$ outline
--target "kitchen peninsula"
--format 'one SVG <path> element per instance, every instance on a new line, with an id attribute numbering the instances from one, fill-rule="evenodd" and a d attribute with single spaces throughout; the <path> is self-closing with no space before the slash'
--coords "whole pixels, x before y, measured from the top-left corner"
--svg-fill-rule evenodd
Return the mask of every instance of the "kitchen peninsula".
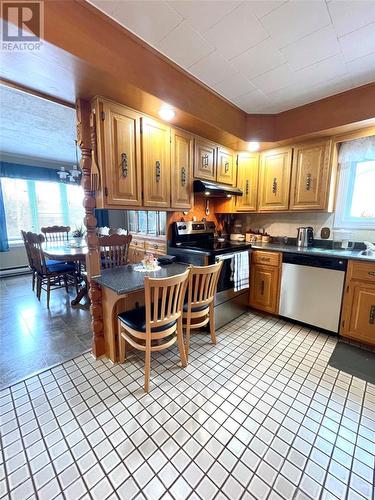
<path id="1" fill-rule="evenodd" d="M 100 275 L 92 277 L 92 280 L 101 287 L 103 316 L 104 334 L 105 350 L 109 358 L 112 362 L 116 362 L 117 358 L 117 346 L 116 342 L 117 330 L 117 315 L 121 313 L 138 307 L 144 305 L 144 277 L 148 276 L 152 278 L 169 278 L 183 273 L 187 269 L 187 264 L 177 263 L 172 263 L 168 265 L 161 265 L 159 270 L 148 272 L 136 271 L 137 266 L 131 264 L 111 269 L 106 269 L 102 270 Z"/>

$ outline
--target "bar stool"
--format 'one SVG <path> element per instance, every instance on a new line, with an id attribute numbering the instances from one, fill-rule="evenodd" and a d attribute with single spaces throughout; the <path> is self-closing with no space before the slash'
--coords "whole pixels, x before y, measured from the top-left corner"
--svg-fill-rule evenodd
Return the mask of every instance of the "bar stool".
<path id="1" fill-rule="evenodd" d="M 183 273 L 169 278 L 151 278 L 146 276 L 144 281 L 145 289 L 145 306 L 118 315 L 119 337 L 119 362 L 124 363 L 126 356 L 126 343 L 137 349 L 145 352 L 145 378 L 144 389 L 147 393 L 149 389 L 151 362 L 151 352 L 160 351 L 170 347 L 177 341 L 178 345 L 181 363 L 184 368 L 187 364 L 184 348 L 182 326 L 182 310 L 190 268 Z"/>
<path id="2" fill-rule="evenodd" d="M 186 333 L 185 342 L 185 348 L 186 356 L 188 357 L 190 341 L 190 331 L 204 326 L 209 323 L 210 327 L 210 334 L 212 343 L 216 345 L 216 340 L 214 316 L 214 298 L 216 293 L 218 280 L 223 263 L 223 260 L 215 264 L 207 266 L 195 266 L 191 267 L 188 283 L 187 300 L 183 308 L 183 327 Z"/>

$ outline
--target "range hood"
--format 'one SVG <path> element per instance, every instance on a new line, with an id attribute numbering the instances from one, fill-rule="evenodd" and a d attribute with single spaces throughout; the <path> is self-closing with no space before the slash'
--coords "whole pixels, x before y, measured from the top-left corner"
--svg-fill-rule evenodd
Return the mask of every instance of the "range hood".
<path id="1" fill-rule="evenodd" d="M 209 181 L 201 180 L 194 180 L 194 186 L 193 184 L 194 193 L 198 193 L 203 194 L 208 197 L 227 198 L 233 196 L 242 196 L 243 192 L 239 188 L 227 185 Z"/>

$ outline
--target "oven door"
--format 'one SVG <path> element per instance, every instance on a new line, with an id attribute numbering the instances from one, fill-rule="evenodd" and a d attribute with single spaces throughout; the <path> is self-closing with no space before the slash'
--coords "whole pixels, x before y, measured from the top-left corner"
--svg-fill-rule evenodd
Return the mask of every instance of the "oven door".
<path id="1" fill-rule="evenodd" d="M 220 276 L 218 281 L 217 292 L 221 292 L 226 290 L 230 290 L 234 288 L 232 264 L 232 260 L 234 256 L 233 254 L 224 254 L 216 256 L 216 262 L 223 261 L 223 264 Z"/>

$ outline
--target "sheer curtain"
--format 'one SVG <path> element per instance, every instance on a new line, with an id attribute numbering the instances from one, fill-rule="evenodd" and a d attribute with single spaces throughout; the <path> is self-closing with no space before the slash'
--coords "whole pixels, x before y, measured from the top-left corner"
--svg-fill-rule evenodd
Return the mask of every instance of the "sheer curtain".
<path id="1" fill-rule="evenodd" d="M 345 142 L 340 145 L 338 161 L 339 159 L 340 169 L 343 165 L 345 167 L 349 164 L 353 162 L 371 160 L 375 160 L 375 136 L 370 136 L 362 138 Z"/>

